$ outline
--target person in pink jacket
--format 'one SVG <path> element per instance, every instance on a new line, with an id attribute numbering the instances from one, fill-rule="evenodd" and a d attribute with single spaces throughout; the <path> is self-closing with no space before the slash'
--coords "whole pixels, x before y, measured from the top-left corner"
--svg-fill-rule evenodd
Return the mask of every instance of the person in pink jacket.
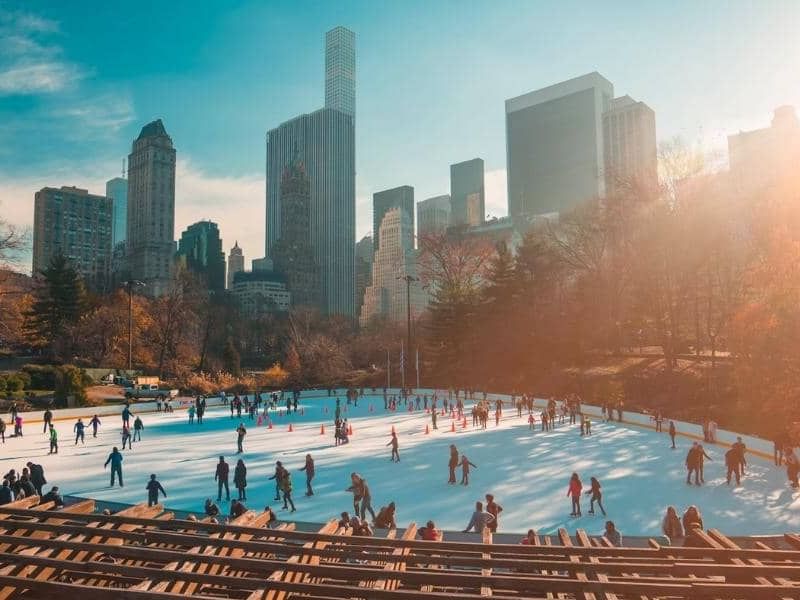
<path id="1" fill-rule="evenodd" d="M 566 496 L 571 497 L 572 505 L 572 511 L 570 515 L 572 517 L 577 517 L 581 516 L 580 502 L 580 498 L 582 491 L 582 484 L 577 473 L 573 473 L 571 477 Z"/>

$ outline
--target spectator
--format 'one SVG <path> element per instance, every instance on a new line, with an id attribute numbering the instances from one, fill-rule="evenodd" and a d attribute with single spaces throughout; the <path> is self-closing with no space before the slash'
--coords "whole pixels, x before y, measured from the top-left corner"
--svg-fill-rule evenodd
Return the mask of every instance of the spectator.
<path id="1" fill-rule="evenodd" d="M 621 535 L 617 530 L 613 521 L 606 521 L 605 527 L 604 536 L 613 546 L 617 547 L 621 546 Z"/>
<path id="2" fill-rule="evenodd" d="M 688 537 L 690 528 L 695 523 L 702 531 L 703 527 L 703 523 L 701 515 L 698 508 L 692 505 L 687 508 L 682 519 L 684 532 Z"/>
<path id="3" fill-rule="evenodd" d="M 475 505 L 475 509 L 467 526 L 463 531 L 463 533 L 467 533 L 474 528 L 476 533 L 483 534 L 484 530 L 495 518 L 489 513 L 484 511 L 482 502 L 478 501 Z"/>
<path id="4" fill-rule="evenodd" d="M 426 526 L 418 530 L 418 534 L 422 540 L 429 541 L 442 541 L 443 537 L 443 532 L 435 527 L 435 523 L 430 519 L 426 524 Z"/>
<path id="5" fill-rule="evenodd" d="M 538 545 L 536 533 L 534 529 L 529 529 L 526 536 L 521 539 L 520 544 L 525 545 Z"/>
<path id="6" fill-rule="evenodd" d="M 53 486 L 49 492 L 40 498 L 42 503 L 50 502 L 54 502 L 56 508 L 64 507 L 64 502 L 62 497 L 60 494 L 58 486 Z"/>
<path id="7" fill-rule="evenodd" d="M 7 504 L 14 501 L 14 495 L 8 480 L 4 478 L 2 485 L 0 488 L 0 505 Z"/>
<path id="8" fill-rule="evenodd" d="M 684 536 L 684 530 L 680 519 L 677 514 L 676 510 L 673 506 L 669 506 L 662 522 L 662 532 L 669 538 L 671 543 L 674 544 L 676 540 L 682 539 Z"/>

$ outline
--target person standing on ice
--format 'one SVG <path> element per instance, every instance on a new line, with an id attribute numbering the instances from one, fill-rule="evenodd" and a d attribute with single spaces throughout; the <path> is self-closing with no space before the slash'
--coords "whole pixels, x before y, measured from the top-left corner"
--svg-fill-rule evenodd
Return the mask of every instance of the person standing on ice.
<path id="1" fill-rule="evenodd" d="M 746 447 L 742 440 L 742 439 L 739 435 L 736 442 L 732 444 L 732 449 L 735 449 L 738 454 L 739 458 L 739 475 L 743 477 L 744 473 L 746 464 L 745 452 L 746 454 Z"/>
<path id="2" fill-rule="evenodd" d="M 89 424 L 91 425 L 92 429 L 93 437 L 96 438 L 97 436 L 98 429 L 101 423 L 100 419 L 99 419 L 98 415 L 95 414 L 92 419 L 91 419 Z"/>
<path id="3" fill-rule="evenodd" d="M 132 450 L 132 437 L 129 429 L 127 425 L 123 425 L 122 434 L 122 449 L 124 450 L 127 442 L 128 448 Z"/>
<path id="4" fill-rule="evenodd" d="M 391 440 L 386 444 L 387 446 L 391 445 L 391 462 L 400 462 L 399 451 L 399 445 L 397 435 L 395 431 L 392 431 L 391 436 Z"/>
<path id="5" fill-rule="evenodd" d="M 580 498 L 582 490 L 582 484 L 577 473 L 573 473 L 571 477 L 566 495 L 571 498 L 572 508 L 571 517 L 581 517 Z"/>
<path id="6" fill-rule="evenodd" d="M 219 461 L 216 467 L 215 476 L 215 480 L 218 485 L 218 497 L 217 502 L 220 502 L 222 497 L 222 489 L 225 488 L 226 496 L 226 501 L 230 501 L 229 484 L 229 465 L 225 461 L 223 456 L 219 456 Z"/>
<path id="7" fill-rule="evenodd" d="M 50 443 L 50 449 L 49 453 L 51 454 L 55 453 L 56 455 L 58 452 L 58 435 L 56 430 L 51 423 L 49 426 L 49 431 L 50 435 L 49 439 Z"/>
<path id="8" fill-rule="evenodd" d="M 43 417 L 44 421 L 44 424 L 43 433 L 46 433 L 51 422 L 52 422 L 53 414 L 50 410 L 49 407 L 44 413 Z"/>
<path id="9" fill-rule="evenodd" d="M 448 484 L 455 484 L 456 482 L 455 470 L 458 465 L 459 461 L 459 452 L 454 444 L 450 444 L 450 454 L 448 463 L 449 475 Z"/>
<path id="10" fill-rule="evenodd" d="M 75 440 L 75 445 L 77 445 L 79 440 L 85 445 L 85 426 L 81 418 L 80 417 L 74 426 L 74 431 L 76 435 Z"/>
<path id="11" fill-rule="evenodd" d="M 698 444 L 699 450 L 698 456 L 699 462 L 699 466 L 700 482 L 704 483 L 704 459 L 713 460 L 710 456 L 706 453 L 702 444 Z"/>
<path id="12" fill-rule="evenodd" d="M 669 435 L 671 439 L 671 449 L 676 449 L 675 441 L 676 433 L 676 427 L 674 421 L 670 420 L 669 429 Z"/>
<path id="13" fill-rule="evenodd" d="M 243 440 L 247 433 L 247 431 L 242 421 L 240 423 L 236 430 L 237 436 L 237 453 L 239 454 L 243 453 Z"/>
<path id="14" fill-rule="evenodd" d="M 687 472 L 687 478 L 686 483 L 691 485 L 691 479 L 693 473 L 694 475 L 694 482 L 697 486 L 701 485 L 700 468 L 700 463 L 701 461 L 700 454 L 702 450 L 697 442 L 694 442 L 687 454 L 685 461 Z"/>
<path id="15" fill-rule="evenodd" d="M 488 512 L 484 511 L 483 504 L 478 500 L 475 505 L 475 509 L 467 526 L 463 531 L 463 533 L 469 533 L 473 528 L 475 532 L 479 534 L 483 534 L 484 530 L 495 518 Z"/>
<path id="16" fill-rule="evenodd" d="M 466 456 L 462 454 L 461 460 L 460 462 L 462 470 L 462 476 L 460 484 L 465 486 L 469 485 L 469 480 L 470 466 L 477 468 L 475 464 L 471 463 Z"/>
<path id="17" fill-rule="evenodd" d="M 437 416 L 436 407 L 434 406 L 431 410 L 432 429 L 437 431 Z"/>
<path id="18" fill-rule="evenodd" d="M 341 410 L 340 399 L 338 398 L 336 399 L 335 410 L 335 421 L 340 421 L 341 419 Z"/>
<path id="19" fill-rule="evenodd" d="M 144 428 L 141 418 L 137 415 L 134 421 L 133 427 L 134 427 L 133 441 L 141 441 L 141 433 Z"/>
<path id="20" fill-rule="evenodd" d="M 268 480 L 275 480 L 276 484 L 275 499 L 276 501 L 280 500 L 281 481 L 283 474 L 286 470 L 283 466 L 281 460 L 276 462 L 275 470 L 273 476 L 269 477 Z"/>
<path id="21" fill-rule="evenodd" d="M 283 474 L 280 484 L 283 495 L 283 503 L 284 501 L 283 509 L 288 509 L 287 502 L 291 507 L 290 512 L 295 512 L 296 510 L 291 496 L 293 487 L 290 473 L 287 469 Z"/>
<path id="22" fill-rule="evenodd" d="M 122 416 L 123 426 L 127 426 L 129 427 L 130 418 L 132 413 L 131 412 L 129 405 L 126 404 L 125 407 L 122 412 Z"/>
<path id="23" fill-rule="evenodd" d="M 235 467 L 233 481 L 238 493 L 238 500 L 246 500 L 246 492 L 247 482 L 246 480 L 247 470 L 243 460 L 239 459 Z"/>
<path id="24" fill-rule="evenodd" d="M 603 516 L 607 516 L 602 503 L 602 491 L 600 483 L 595 477 L 590 477 L 590 490 L 585 494 L 591 496 L 590 501 L 590 507 L 588 514 L 594 515 L 594 503 L 597 502 Z"/>
<path id="25" fill-rule="evenodd" d="M 306 477 L 306 484 L 307 488 L 306 497 L 314 495 L 311 483 L 314 477 L 315 473 L 315 466 L 314 461 L 311 454 L 307 454 L 305 458 L 305 465 L 299 470 L 305 471 Z"/>
<path id="26" fill-rule="evenodd" d="M 165 498 L 168 497 L 160 482 L 156 478 L 156 474 L 151 474 L 150 479 L 146 485 L 146 489 L 148 493 L 148 507 L 158 504 L 159 491 L 163 494 Z"/>
<path id="27" fill-rule="evenodd" d="M 111 463 L 111 477 L 110 486 L 113 487 L 115 483 L 115 476 L 118 476 L 120 487 L 123 487 L 122 467 L 121 469 L 123 458 L 117 447 L 113 447 L 112 451 L 109 455 L 104 465 L 104 469 Z"/>
<path id="28" fill-rule="evenodd" d="M 196 409 L 194 404 L 192 404 L 188 407 L 187 411 L 189 418 L 189 423 L 190 425 L 194 423 L 194 421 L 195 413 Z"/>

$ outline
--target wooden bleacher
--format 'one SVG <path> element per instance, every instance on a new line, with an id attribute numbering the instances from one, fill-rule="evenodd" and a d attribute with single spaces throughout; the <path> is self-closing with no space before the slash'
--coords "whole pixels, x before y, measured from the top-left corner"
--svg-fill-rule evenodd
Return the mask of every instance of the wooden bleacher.
<path id="1" fill-rule="evenodd" d="M 249 512 L 228 524 L 177 519 L 160 506 L 137 505 L 112 515 L 96 514 L 93 501 L 84 501 L 57 511 L 33 497 L 0 506 L 0 599 L 85 598 L 89 600 L 143 600 L 210 599 L 265 600 L 357 598 L 383 600 L 435 599 L 446 600 L 547 598 L 612 600 L 645 599 L 735 599 L 748 600 L 800 598 L 800 537 L 791 533 L 767 546 L 763 541 L 736 542 L 713 528 L 696 536 L 697 547 L 664 546 L 651 539 L 647 547 L 615 547 L 580 530 L 572 537 L 563 529 L 553 541 L 546 537 L 531 546 L 494 544 L 489 533 L 479 542 L 428 542 L 414 539 L 416 528 L 412 523 L 400 537 L 394 529 L 385 537 L 358 537 L 337 528 L 335 520 L 323 525 L 318 532 L 298 531 L 291 523 L 265 529 L 266 515 Z"/>

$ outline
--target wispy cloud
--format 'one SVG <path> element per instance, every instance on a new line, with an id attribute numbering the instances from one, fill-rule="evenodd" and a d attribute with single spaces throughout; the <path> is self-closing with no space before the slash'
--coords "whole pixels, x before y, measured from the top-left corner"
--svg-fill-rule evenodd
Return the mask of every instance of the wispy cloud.
<path id="1" fill-rule="evenodd" d="M 70 87 L 85 76 L 85 72 L 77 65 L 63 58 L 62 49 L 54 39 L 59 30 L 56 22 L 28 13 L 17 11 L 5 11 L 0 14 L 0 96 L 51 93 Z"/>

